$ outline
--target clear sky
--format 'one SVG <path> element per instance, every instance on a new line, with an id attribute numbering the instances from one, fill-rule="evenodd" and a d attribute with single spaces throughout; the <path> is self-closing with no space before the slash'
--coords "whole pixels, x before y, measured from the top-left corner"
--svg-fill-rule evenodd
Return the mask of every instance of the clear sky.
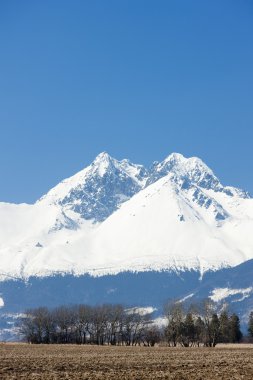
<path id="1" fill-rule="evenodd" d="M 0 200 L 12 202 L 33 202 L 64 178 L 70 176 L 90 163 L 99 152 L 106 151 L 117 159 L 128 158 L 137 163 L 142 163 L 148 166 L 155 160 L 161 160 L 172 152 L 179 152 L 187 156 L 199 156 L 212 168 L 223 183 L 244 188 L 253 193 L 253 0 L 247 0 L 84 0 L 1 0 L 0 8 Z"/>

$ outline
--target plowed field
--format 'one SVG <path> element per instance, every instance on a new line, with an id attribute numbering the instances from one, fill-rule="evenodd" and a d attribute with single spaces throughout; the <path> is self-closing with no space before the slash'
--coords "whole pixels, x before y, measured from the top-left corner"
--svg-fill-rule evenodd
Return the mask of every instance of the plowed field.
<path id="1" fill-rule="evenodd" d="M 158 347 L 154 348 L 138 347 L 107 347 L 64 345 L 37 345 L 15 344 L 0 344 L 0 379 L 15 379 L 20 380 L 41 379 L 45 380 L 58 379 L 74 379 L 105 380 L 110 379 L 121 380 L 178 379 L 176 380 L 190 379 L 194 380 L 223 379 L 253 379 L 253 347 L 240 345 L 226 347 L 206 348 L 176 348 Z"/>

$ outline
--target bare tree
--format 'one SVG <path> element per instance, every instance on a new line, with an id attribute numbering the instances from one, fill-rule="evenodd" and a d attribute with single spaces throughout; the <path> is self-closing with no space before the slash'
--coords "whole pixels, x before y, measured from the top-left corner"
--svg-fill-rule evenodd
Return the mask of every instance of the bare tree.
<path id="1" fill-rule="evenodd" d="M 181 303 L 177 301 L 172 301 L 165 305 L 165 315 L 167 319 L 167 325 L 165 331 L 165 335 L 168 341 L 168 344 L 174 346 L 175 348 L 180 338 L 182 326 L 183 321 L 185 314 L 182 303 Z"/>

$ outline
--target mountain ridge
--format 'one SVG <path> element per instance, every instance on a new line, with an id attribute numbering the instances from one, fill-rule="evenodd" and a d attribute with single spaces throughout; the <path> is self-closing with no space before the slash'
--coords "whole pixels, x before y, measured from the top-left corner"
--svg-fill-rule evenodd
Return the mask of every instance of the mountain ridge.
<path id="1" fill-rule="evenodd" d="M 249 232 L 253 225 L 253 201 L 249 194 L 242 190 L 222 185 L 211 169 L 200 159 L 196 157 L 186 158 L 178 153 L 173 153 L 160 163 L 154 163 L 148 170 L 142 165 L 136 165 L 125 159 L 119 161 L 102 152 L 95 159 L 93 163 L 73 176 L 62 181 L 32 205 L 23 204 L 19 205 L 0 203 L 0 271 L 18 276 L 47 275 L 60 271 L 77 275 L 85 273 L 119 273 L 125 270 L 183 270 L 194 269 L 203 272 L 207 270 L 236 265 L 253 257 L 251 250 L 253 242 Z M 98 268 L 118 268 L 111 271 Z"/>

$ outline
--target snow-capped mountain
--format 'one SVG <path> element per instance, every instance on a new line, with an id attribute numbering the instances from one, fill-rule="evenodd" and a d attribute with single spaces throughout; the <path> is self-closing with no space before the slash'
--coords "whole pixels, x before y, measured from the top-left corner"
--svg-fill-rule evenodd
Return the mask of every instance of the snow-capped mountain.
<path id="1" fill-rule="evenodd" d="M 0 273 L 3 279 L 13 276 L 19 278 L 50 275 L 60 272 L 78 275 L 88 273 L 96 276 L 131 271 L 170 270 L 194 270 L 203 273 L 208 270 L 234 266 L 253 258 L 253 237 L 251 233 L 253 225 L 253 199 L 245 192 L 235 188 L 223 186 L 211 170 L 198 157 L 186 158 L 179 154 L 173 153 L 160 163 L 155 163 L 148 169 L 125 160 L 119 161 L 111 157 L 106 153 L 100 153 L 92 164 L 75 175 L 61 182 L 33 205 L 0 203 Z"/>
<path id="2" fill-rule="evenodd" d="M 119 161 L 102 152 L 91 165 L 57 185 L 34 204 L 18 204 L 0 203 L 0 336 L 10 337 L 14 334 L 10 325 L 15 322 L 16 314 L 22 312 L 27 308 L 45 305 L 50 306 L 81 302 L 93 304 L 106 302 L 155 307 L 161 315 L 163 303 L 170 298 L 194 302 L 204 297 L 209 297 L 217 302 L 230 302 L 231 310 L 235 310 L 241 317 L 244 325 L 253 306 L 253 284 L 252 280 L 253 262 L 253 199 L 244 191 L 223 185 L 209 168 L 198 157 L 186 158 L 174 152 L 161 163 L 154 163 L 149 169 L 126 160 Z"/>

